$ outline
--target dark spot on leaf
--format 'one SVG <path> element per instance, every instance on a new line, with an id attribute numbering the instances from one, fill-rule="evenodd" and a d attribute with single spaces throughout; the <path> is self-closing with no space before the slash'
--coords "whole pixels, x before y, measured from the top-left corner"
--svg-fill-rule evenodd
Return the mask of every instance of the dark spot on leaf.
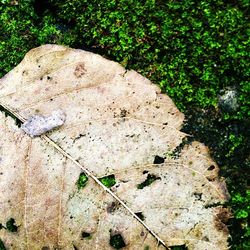
<path id="1" fill-rule="evenodd" d="M 188 250 L 188 248 L 184 245 L 180 245 L 178 246 L 171 246 L 170 249 L 175 250 Z"/>
<path id="2" fill-rule="evenodd" d="M 51 249 L 47 246 L 43 246 L 41 250 L 49 250 Z"/>
<path id="3" fill-rule="evenodd" d="M 194 192 L 193 195 L 195 196 L 196 200 L 201 200 L 202 196 L 202 193 L 200 193 Z"/>
<path id="4" fill-rule="evenodd" d="M 0 238 L 0 250 L 7 250 L 2 240 Z"/>
<path id="5" fill-rule="evenodd" d="M 107 207 L 107 212 L 110 213 L 114 212 L 117 208 L 118 208 L 119 204 L 118 202 L 111 202 Z"/>
<path id="6" fill-rule="evenodd" d="M 145 170 L 144 169 L 143 174 L 146 174 L 150 171 Z"/>
<path id="7" fill-rule="evenodd" d="M 79 189 L 80 189 L 86 186 L 88 180 L 88 176 L 84 173 L 81 173 L 79 176 L 77 183 L 78 190 Z"/>
<path id="8" fill-rule="evenodd" d="M 150 247 L 148 245 L 144 247 L 144 250 L 150 250 Z"/>
<path id="9" fill-rule="evenodd" d="M 81 238 L 87 239 L 85 238 L 90 239 L 91 238 L 91 234 L 87 232 L 82 232 L 81 236 L 83 237 Z"/>
<path id="10" fill-rule="evenodd" d="M 201 239 L 204 241 L 205 241 L 209 242 L 209 238 L 206 236 Z"/>
<path id="11" fill-rule="evenodd" d="M 147 186 L 151 185 L 154 181 L 162 179 L 160 177 L 156 177 L 155 175 L 148 174 L 147 179 L 143 182 L 142 183 L 137 185 L 138 190 L 139 189 L 142 189 Z"/>
<path id="12" fill-rule="evenodd" d="M 164 158 L 157 155 L 156 155 L 154 159 L 153 165 L 154 164 L 160 164 L 164 163 L 165 159 Z"/>
<path id="13" fill-rule="evenodd" d="M 139 212 L 135 213 L 142 221 L 146 219 L 145 218 L 142 212 Z"/>
<path id="14" fill-rule="evenodd" d="M 81 63 L 77 65 L 74 72 L 74 75 L 78 78 L 82 77 L 86 72 L 86 71 L 84 63 Z"/>
<path id="15" fill-rule="evenodd" d="M 49 76 L 47 76 L 47 80 L 50 80 L 52 78 Z"/>
<path id="16" fill-rule="evenodd" d="M 120 113 L 120 117 L 126 117 L 127 113 L 127 110 L 123 109 L 122 109 Z"/>
<path id="17" fill-rule="evenodd" d="M 216 180 L 216 177 L 212 176 L 213 177 L 207 176 L 207 178 L 206 176 L 207 180 L 212 182 Z"/>
<path id="18" fill-rule="evenodd" d="M 78 249 L 74 244 L 73 246 L 74 250 L 78 250 Z"/>
<path id="19" fill-rule="evenodd" d="M 18 227 L 15 225 L 15 220 L 12 218 L 10 218 L 6 223 L 6 229 L 11 232 L 17 232 Z"/>
<path id="20" fill-rule="evenodd" d="M 168 125 L 168 122 L 164 122 L 166 123 L 163 123 L 163 125 Z"/>
<path id="21" fill-rule="evenodd" d="M 120 235 L 122 234 L 116 234 L 110 237 L 110 244 L 113 248 L 118 249 L 120 249 L 126 246 L 126 245 L 122 236 Z"/>
<path id="22" fill-rule="evenodd" d="M 77 139 L 78 140 L 82 137 L 86 136 L 86 134 L 82 134 L 80 133 L 73 141 L 74 143 Z"/>
<path id="23" fill-rule="evenodd" d="M 216 166 L 212 165 L 206 170 L 211 171 L 214 169 L 216 168 L 214 167 Z"/>
<path id="24" fill-rule="evenodd" d="M 116 183 L 115 177 L 113 174 L 111 175 L 100 178 L 99 179 L 102 183 L 104 185 L 109 188 L 115 185 Z"/>

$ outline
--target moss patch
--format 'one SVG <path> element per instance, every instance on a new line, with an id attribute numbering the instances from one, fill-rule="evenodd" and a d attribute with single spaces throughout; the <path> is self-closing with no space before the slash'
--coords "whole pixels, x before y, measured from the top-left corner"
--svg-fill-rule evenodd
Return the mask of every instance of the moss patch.
<path id="1" fill-rule="evenodd" d="M 103 185 L 104 185 L 109 188 L 110 188 L 116 184 L 115 176 L 113 175 L 108 175 L 110 176 L 106 176 L 99 179 Z"/>
<path id="2" fill-rule="evenodd" d="M 85 187 L 88 181 L 88 177 L 85 173 L 81 173 L 79 176 L 77 183 L 78 190 L 79 190 Z"/>

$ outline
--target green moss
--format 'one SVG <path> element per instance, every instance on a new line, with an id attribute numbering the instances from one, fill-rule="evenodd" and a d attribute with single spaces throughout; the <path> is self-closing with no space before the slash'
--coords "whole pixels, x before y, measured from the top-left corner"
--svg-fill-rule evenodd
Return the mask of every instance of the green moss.
<path id="1" fill-rule="evenodd" d="M 79 190 L 86 186 L 88 179 L 88 177 L 85 173 L 81 173 L 79 176 L 77 183 L 78 190 Z"/>
<path id="2" fill-rule="evenodd" d="M 110 176 L 106 176 L 99 179 L 102 183 L 104 185 L 109 188 L 110 188 L 116 184 L 115 176 L 113 175 L 108 175 Z"/>

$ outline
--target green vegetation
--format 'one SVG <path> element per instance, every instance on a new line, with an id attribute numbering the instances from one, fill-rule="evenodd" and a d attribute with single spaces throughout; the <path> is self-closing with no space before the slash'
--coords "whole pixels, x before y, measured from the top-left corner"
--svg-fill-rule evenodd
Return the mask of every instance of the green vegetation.
<path id="1" fill-rule="evenodd" d="M 231 196 L 230 204 L 235 216 L 231 221 L 229 227 L 232 238 L 230 243 L 233 249 L 248 249 L 250 240 L 248 220 L 249 216 L 249 184 L 246 177 L 249 173 L 250 160 L 249 156 L 250 146 L 249 130 L 250 104 L 250 84 L 248 80 L 250 75 L 249 50 L 250 41 L 249 12 L 250 0 L 229 1 L 223 0 L 182 1 L 158 0 L 111 0 L 73 1 L 59 0 L 0 0 L 0 76 L 2 76 L 18 64 L 29 49 L 47 43 L 55 43 L 92 51 L 119 62 L 127 68 L 134 69 L 156 83 L 174 100 L 179 109 L 185 113 L 187 122 L 182 131 L 194 135 L 194 139 L 204 142 L 211 149 L 211 153 L 221 169 L 221 173 L 226 179 Z M 238 109 L 229 111 L 221 110 L 218 104 L 218 95 L 227 87 L 234 88 L 237 92 Z M 86 175 L 78 186 L 86 182 Z"/>
<path id="2" fill-rule="evenodd" d="M 79 190 L 86 186 L 88 180 L 88 176 L 84 173 L 80 173 L 77 183 L 78 190 Z"/>
<path id="3" fill-rule="evenodd" d="M 110 176 L 106 176 L 99 179 L 102 183 L 104 185 L 109 188 L 110 188 L 116 184 L 115 176 L 113 175 L 108 175 Z"/>

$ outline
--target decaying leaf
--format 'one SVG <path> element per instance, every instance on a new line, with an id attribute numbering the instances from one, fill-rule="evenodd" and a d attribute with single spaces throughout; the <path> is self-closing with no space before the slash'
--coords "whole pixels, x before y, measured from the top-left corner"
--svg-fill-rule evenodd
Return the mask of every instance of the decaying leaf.
<path id="1" fill-rule="evenodd" d="M 200 143 L 194 142 L 183 147 L 174 158 L 173 153 L 187 136 L 180 131 L 184 117 L 178 110 L 168 96 L 161 94 L 158 87 L 134 71 L 127 71 L 118 64 L 89 52 L 53 45 L 46 45 L 29 51 L 23 61 L 0 81 L 0 104 L 13 115 L 24 121 L 35 115 L 47 117 L 55 110 L 62 110 L 67 118 L 64 125 L 39 137 L 30 137 L 16 125 L 13 118 L 0 113 L 0 211 L 0 222 L 3 226 L 0 232 L 0 238 L 6 249 L 162 249 L 174 246 L 184 246 L 188 249 L 227 249 L 228 232 L 225 222 L 229 215 L 229 211 L 221 206 L 229 197 L 223 180 L 218 178 L 218 167 L 209 156 L 207 148 Z M 10 219 L 17 230 L 13 232 L 5 227 Z"/>

